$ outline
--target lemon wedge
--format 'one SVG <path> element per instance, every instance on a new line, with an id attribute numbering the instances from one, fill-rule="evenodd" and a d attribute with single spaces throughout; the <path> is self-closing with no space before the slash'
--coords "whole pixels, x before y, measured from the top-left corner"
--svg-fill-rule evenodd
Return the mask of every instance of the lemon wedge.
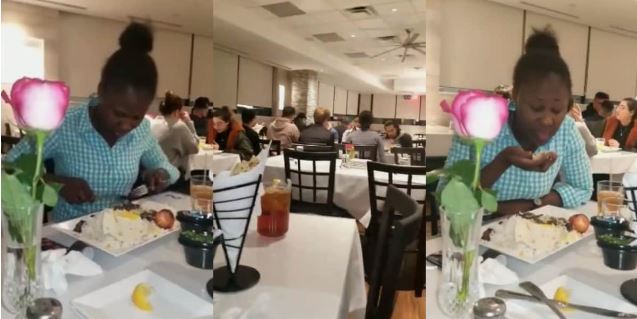
<path id="1" fill-rule="evenodd" d="M 558 287 L 558 288 L 555 293 L 553 299 L 559 302 L 566 303 L 568 303 L 570 299 L 570 291 L 567 289 L 563 287 Z M 568 311 L 572 309 L 568 308 L 568 307 L 563 309 L 563 310 Z"/>
<path id="2" fill-rule="evenodd" d="M 120 211 L 116 212 L 116 215 L 119 217 L 131 220 L 138 220 L 140 219 L 140 215 L 132 211 L 125 210 L 127 211 Z"/>
<path id="3" fill-rule="evenodd" d="M 152 292 L 152 288 L 148 285 L 144 283 L 139 283 L 134 289 L 132 294 L 131 299 L 134 305 L 141 310 L 149 312 L 153 310 L 153 308 L 148 299 L 148 297 Z"/>

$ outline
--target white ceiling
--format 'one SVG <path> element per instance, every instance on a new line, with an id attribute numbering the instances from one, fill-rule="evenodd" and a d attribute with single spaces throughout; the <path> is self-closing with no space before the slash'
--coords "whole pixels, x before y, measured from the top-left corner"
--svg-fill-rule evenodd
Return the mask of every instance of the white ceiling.
<path id="1" fill-rule="evenodd" d="M 637 0 L 527 0 L 489 0 L 496 2 L 526 10 L 594 27 L 596 28 L 637 38 L 637 4 Z"/>

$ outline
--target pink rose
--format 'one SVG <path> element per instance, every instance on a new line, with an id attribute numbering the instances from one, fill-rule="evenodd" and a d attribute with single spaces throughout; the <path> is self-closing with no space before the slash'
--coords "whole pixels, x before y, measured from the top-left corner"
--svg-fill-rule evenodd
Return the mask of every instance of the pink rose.
<path id="1" fill-rule="evenodd" d="M 472 90 L 460 92 L 455 98 L 451 106 L 444 100 L 441 103 L 441 108 L 446 112 L 451 114 L 454 128 L 459 136 L 467 138 L 477 138 L 489 141 L 496 137 L 508 119 L 508 105 L 506 99 L 496 95 L 492 96 L 486 95 L 479 91 Z"/>
<path id="2" fill-rule="evenodd" d="M 21 128 L 45 131 L 50 131 L 58 128 L 61 124 L 69 104 L 69 89 L 63 82 L 51 81 L 24 77 L 14 83 L 11 90 L 11 95 L 9 99 L 5 91 L 2 92 L 2 98 L 12 106 L 17 123 Z"/>

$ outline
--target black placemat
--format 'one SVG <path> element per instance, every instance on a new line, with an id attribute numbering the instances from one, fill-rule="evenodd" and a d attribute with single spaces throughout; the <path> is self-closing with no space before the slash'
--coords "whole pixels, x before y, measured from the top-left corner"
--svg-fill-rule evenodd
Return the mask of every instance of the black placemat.
<path id="1" fill-rule="evenodd" d="M 637 278 L 626 281 L 622 284 L 620 288 L 621 293 L 623 297 L 627 299 L 630 302 L 635 305 L 637 305 Z"/>

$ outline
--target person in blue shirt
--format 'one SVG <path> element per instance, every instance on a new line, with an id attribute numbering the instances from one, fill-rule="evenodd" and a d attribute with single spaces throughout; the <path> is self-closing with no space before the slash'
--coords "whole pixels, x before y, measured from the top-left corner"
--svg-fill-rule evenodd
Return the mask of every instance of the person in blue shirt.
<path id="1" fill-rule="evenodd" d="M 119 37 L 120 48 L 110 56 L 103 67 L 96 97 L 91 98 L 88 104 L 72 108 L 67 113 L 61 126 L 49 136 L 44 145 L 44 157 L 54 161 L 54 174 L 46 174 L 45 180 L 62 184 L 59 201 L 53 212 L 53 220 L 60 221 L 99 211 L 125 199 L 138 178 L 140 166 L 145 169 L 143 176 L 146 184 L 151 192 L 158 192 L 176 181 L 179 176 L 178 170 L 170 164 L 151 132 L 149 121 L 144 118 L 156 93 L 158 78 L 156 65 L 149 53 L 152 49 L 153 37 L 151 30 L 146 25 L 131 23 Z M 14 161 L 23 154 L 34 152 L 32 141 L 23 140 L 7 154 L 6 161 Z"/>
<path id="2" fill-rule="evenodd" d="M 569 111 L 572 83 L 568 66 L 559 54 L 559 47 L 553 33 L 548 30 L 536 31 L 526 42 L 526 51 L 519 59 L 514 69 L 512 99 L 516 106 L 510 113 L 508 121 L 496 138 L 485 147 L 482 155 L 481 186 L 497 191 L 498 213 L 509 214 L 527 211 L 546 205 L 573 208 L 583 205 L 590 199 L 593 186 L 590 164 L 583 141 L 572 119 L 566 116 Z M 445 166 L 449 167 L 459 160 L 468 159 L 474 156 L 471 147 L 455 136 Z"/>

